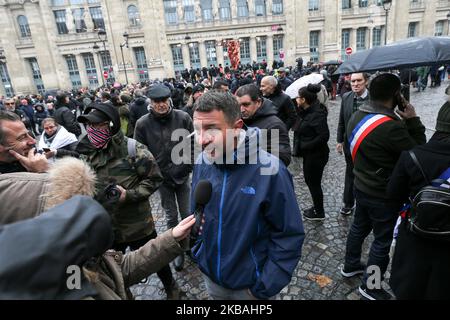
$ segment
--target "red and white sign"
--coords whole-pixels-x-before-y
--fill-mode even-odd
[[[283,50],[281,48],[279,51],[279,56],[281,60],[283,60],[285,56],[285,54]]]
[[[108,71],[104,71],[103,74],[103,76],[106,80],[108,77]]]
[[[351,55],[353,51],[351,47],[347,47],[345,50],[345,52],[347,55]]]

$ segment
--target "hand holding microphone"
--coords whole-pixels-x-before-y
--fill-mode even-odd
[[[194,211],[195,223],[191,230],[191,233],[190,237],[192,242],[194,242],[199,234],[202,225],[204,221],[204,209],[207,203],[210,201],[212,192],[212,187],[211,183],[207,180],[200,180],[197,185],[194,192],[195,209]]]

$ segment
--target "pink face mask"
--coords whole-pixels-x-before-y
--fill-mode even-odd
[[[103,148],[110,141],[112,137],[109,129],[97,129],[91,126],[88,126],[86,132],[87,130],[87,135],[89,140],[94,147],[98,149]]]

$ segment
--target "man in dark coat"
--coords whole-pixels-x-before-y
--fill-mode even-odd
[[[68,131],[74,134],[78,137],[81,135],[81,128],[79,124],[76,120],[76,116],[75,114],[76,110],[71,111],[69,107],[69,103],[70,101],[69,96],[65,93],[59,93],[56,97],[56,101],[55,108],[56,110],[54,116],[58,124],[64,127]]]
[[[192,170],[192,162],[189,164],[183,163],[179,164],[175,164],[172,158],[172,151],[174,147],[183,141],[183,137],[176,141],[172,141],[172,135],[176,129],[184,129],[187,135],[194,131],[191,117],[186,112],[174,109],[170,99],[171,92],[166,86],[159,84],[154,84],[147,93],[151,101],[150,106],[150,112],[137,121],[134,134],[134,138],[139,142],[147,146],[151,153],[154,155],[163,175],[163,182],[159,190],[161,197],[162,206],[166,213],[167,225],[168,229],[175,227],[178,223],[178,213],[184,220],[189,214],[189,196],[190,192],[189,175]],[[180,255],[174,262],[176,270],[182,270],[184,262],[184,255]]]
[[[354,113],[365,103],[369,101],[369,96],[367,88],[368,80],[368,75],[363,73],[354,73],[351,77],[352,91],[344,94],[342,98],[337,134],[337,142],[336,149],[339,154],[344,154],[346,163],[345,181],[343,199],[344,205],[339,212],[344,215],[349,215],[353,212],[354,206],[354,200],[353,183],[354,179],[353,168],[353,163],[349,149],[348,143],[344,143],[347,139],[346,130],[347,125],[353,113]]]
[[[291,160],[291,153],[288,133],[285,125],[276,115],[276,109],[271,101],[261,97],[258,87],[252,83],[241,87],[235,92],[240,106],[242,119],[247,126],[267,130],[267,140],[262,148],[280,158],[287,167]],[[273,145],[279,150],[272,150],[272,130],[278,130],[278,141],[273,141],[279,145]]]
[[[296,120],[296,110],[294,104],[289,96],[283,93],[280,85],[275,77],[271,76],[267,76],[263,78],[262,77],[260,90],[261,90],[263,96],[273,102],[273,103],[277,109],[277,115],[283,122],[285,124],[288,131],[292,128]]]
[[[404,217],[398,229],[398,234],[391,272],[390,285],[397,299],[427,300],[448,299],[450,287],[450,257],[449,242],[424,238],[411,232],[408,227],[408,220]],[[420,189],[428,185],[430,181],[437,178],[450,167],[450,102],[446,102],[439,111],[436,124],[436,132],[428,143],[412,149],[426,176],[426,180],[419,168],[413,161],[410,154],[406,151],[402,153],[395,167],[387,188],[387,193],[389,197],[398,203],[399,212],[404,203],[409,203],[408,198],[414,198]]]
[[[134,97],[135,97],[134,101],[130,104],[130,124],[134,130],[137,120],[139,120],[144,114],[145,116],[148,112],[148,106],[149,102],[147,98],[141,89],[137,89],[134,93]]]

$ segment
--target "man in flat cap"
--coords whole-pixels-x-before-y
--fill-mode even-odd
[[[178,129],[184,129],[193,133],[193,125],[191,117],[185,112],[173,108],[170,89],[162,84],[155,84],[148,90],[147,95],[150,99],[150,112],[137,121],[134,134],[134,138],[139,142],[147,146],[150,151],[155,157],[163,175],[163,183],[159,190],[161,197],[161,203],[166,215],[168,229],[175,227],[178,223],[178,212],[183,219],[189,215],[189,198],[190,192],[189,175],[192,170],[192,164],[175,164],[171,156],[172,154],[172,149],[182,141],[183,137],[173,142],[171,138],[173,132]],[[174,263],[176,271],[180,271],[183,267],[184,261],[184,254],[175,259]]]

